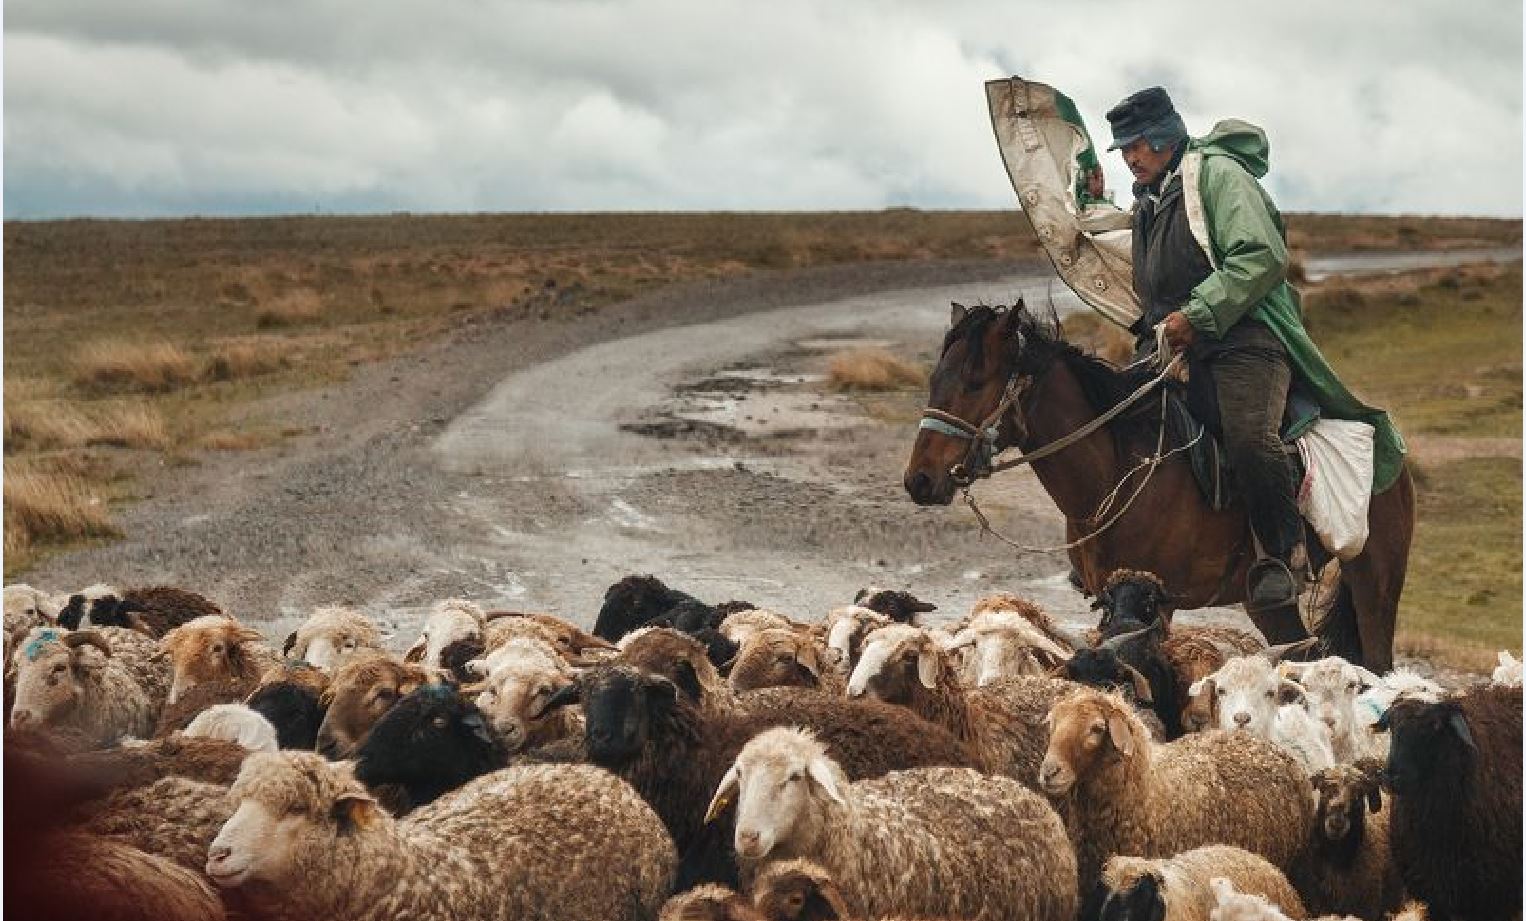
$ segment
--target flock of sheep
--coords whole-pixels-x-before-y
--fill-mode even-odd
[[[1267,649],[1258,636],[1230,628],[1171,625],[1165,589],[1151,573],[1117,571],[1097,599],[1098,627],[1068,630],[1031,602],[1005,592],[988,596],[952,625],[922,625],[931,606],[904,592],[877,591],[805,621],[736,601],[712,606],[643,575],[610,586],[591,634],[549,613],[490,612],[459,598],[434,604],[415,643],[398,656],[369,617],[350,607],[321,607],[277,648],[198,593],[167,586],[120,591],[104,584],[60,597],[19,584],[4,588],[7,904],[38,918],[547,919],[949,919],[1243,921],[1309,918],[1521,918],[1521,665],[1504,654],[1493,680],[1452,692],[1403,669],[1382,676],[1298,644]]]

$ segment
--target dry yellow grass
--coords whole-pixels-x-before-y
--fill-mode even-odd
[[[207,360],[205,378],[214,381],[227,381],[260,375],[288,366],[289,362],[284,352],[290,345],[279,342],[246,341],[226,344],[218,348]]]
[[[279,328],[314,322],[320,319],[323,313],[321,298],[317,292],[308,288],[299,288],[273,297],[259,308],[255,316],[257,325],[262,328]]]
[[[928,377],[924,369],[883,349],[854,349],[837,353],[830,357],[828,368],[828,379],[832,386],[842,390],[881,391],[923,386]]]
[[[119,531],[111,521],[104,500],[92,493],[88,483],[77,476],[33,470],[6,472],[3,487],[5,544],[23,546],[45,541],[58,543],[89,537],[118,535]]]
[[[196,364],[190,355],[179,346],[169,342],[139,343],[120,341],[103,341],[87,345],[74,364],[74,383],[87,390],[112,393],[137,391],[154,393],[171,391],[194,381],[197,375]]]
[[[170,446],[171,440],[164,418],[160,412],[147,404],[135,402],[113,402],[99,405],[92,411],[94,431],[86,441],[85,445],[151,449],[163,449]]]
[[[80,446],[86,443],[95,430],[95,426],[77,405],[59,401],[19,402],[6,398],[4,409],[4,434],[7,454],[27,448],[41,450]]]

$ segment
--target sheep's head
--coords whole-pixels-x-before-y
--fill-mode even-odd
[[[1148,706],[1154,702],[1148,680],[1141,672],[1121,660],[1114,649],[1102,647],[1085,647],[1075,651],[1070,659],[1052,670],[1052,675],[1104,690],[1121,690],[1131,695],[1136,703]]]
[[[948,665],[945,655],[931,635],[918,628],[901,625],[895,625],[875,630],[865,638],[861,655],[849,678],[846,692],[849,697],[870,696],[889,703],[910,706],[920,695],[919,687],[928,690],[936,689]]]
[[[617,648],[614,644],[591,634],[563,619],[547,613],[533,612],[522,615],[550,630],[554,647],[567,662],[575,666],[593,665],[610,658]]]
[[[709,657],[707,648],[692,637],[670,628],[647,628],[624,638],[616,661],[648,673],[665,677],[690,701],[702,707],[708,707],[727,694],[725,683]]]
[[[1118,569],[1111,573],[1092,604],[1094,610],[1101,610],[1102,614],[1098,626],[1104,638],[1132,629],[1134,624],[1147,625],[1157,622],[1166,622],[1174,604],[1174,598],[1166,589],[1161,579],[1153,573],[1138,570]]]
[[[1413,796],[1432,783],[1461,784],[1469,775],[1468,768],[1476,758],[1477,748],[1460,704],[1455,699],[1431,703],[1402,697],[1394,702],[1377,724],[1378,730],[1391,732],[1389,757],[1384,774],[1390,788],[1396,796]]]
[[[221,888],[234,888],[256,879],[280,887],[307,888],[304,878],[314,861],[332,861],[334,847],[345,838],[388,831],[393,823],[345,764],[330,764],[316,754],[305,752],[254,753],[245,760],[228,796],[237,805],[231,817],[224,823],[210,847],[204,872]]]
[[[778,613],[762,609],[750,609],[728,615],[718,627],[720,633],[733,642],[741,645],[758,632],[767,629],[791,629],[794,625],[788,618]]]
[[[550,704],[557,694],[575,681],[576,674],[554,650],[540,641],[521,639],[512,641],[494,652],[486,661],[489,671],[476,698],[476,703],[510,752],[516,752],[532,744],[537,732],[553,709]]]
[[[619,580],[607,589],[592,633],[610,642],[616,642],[625,634],[667,612],[688,596],[670,589],[654,576],[631,575]]]
[[[326,711],[316,737],[317,752],[331,758],[346,758],[352,756],[357,746],[378,720],[402,698],[430,680],[430,674],[423,666],[397,661],[382,654],[350,662],[340,666],[321,699]]]
[[[758,875],[752,886],[754,904],[765,917],[779,921],[829,921],[851,918],[851,913],[844,897],[829,873],[819,865],[807,860],[787,860],[768,864]]]
[[[1083,910],[1083,917],[1094,917],[1102,921],[1164,921],[1167,913],[1164,877],[1155,861],[1137,857],[1115,856],[1107,861],[1098,881],[1089,907],[1095,906],[1095,914]]]
[[[354,776],[372,788],[382,784],[403,784],[416,806],[501,765],[505,755],[478,708],[449,685],[429,684],[414,690],[381,718],[358,747]]]
[[[340,606],[317,607],[312,614],[286,641],[283,652],[286,657],[298,661],[305,661],[318,668],[331,671],[338,665],[353,658],[358,652],[369,649],[380,649],[382,642],[380,632],[372,620],[356,609]]]
[[[1342,737],[1354,732],[1360,727],[1356,709],[1359,695],[1375,686],[1381,679],[1370,671],[1354,665],[1339,657],[1328,657],[1311,663],[1286,663],[1281,666],[1282,673],[1296,682],[1304,689],[1309,713],[1328,726],[1333,736]]]
[[[1149,749],[1149,734],[1132,711],[1132,706],[1120,696],[1083,689],[1074,692],[1057,702],[1047,717],[1050,733],[1049,743],[1041,766],[1038,780],[1043,792],[1054,797],[1062,797],[1105,765],[1136,757]]]
[[[86,687],[106,664],[106,660],[111,654],[111,647],[100,633],[90,630],[70,632],[51,627],[40,627],[27,634],[13,654],[13,665],[16,670],[16,698],[10,718],[11,728],[18,729],[60,725],[85,701]]]
[[[831,610],[828,614],[825,622],[827,627],[827,644],[829,648],[837,651],[842,661],[851,667],[857,663],[861,654],[863,640],[868,633],[878,628],[889,626],[894,623],[888,616],[861,606],[851,605]]]
[[[886,616],[896,623],[911,625],[917,625],[920,614],[937,610],[937,605],[922,601],[907,591],[864,588],[855,595],[854,604],[873,610]]]
[[[840,766],[827,755],[824,745],[806,730],[780,727],[764,731],[749,741],[722,779],[708,808],[707,822],[720,815],[733,800],[737,806],[734,842],[739,857],[757,862],[788,841],[787,850],[792,853],[809,852],[816,841],[828,802],[844,803],[848,781]]]
[[[779,686],[819,687],[824,667],[825,653],[818,648],[810,636],[793,629],[772,628],[757,631],[742,644],[731,666],[729,681],[734,690],[740,691]]]
[[[717,609],[694,599],[683,599],[662,615],[647,622],[654,626],[666,626],[692,635],[703,629],[719,629],[728,615],[724,614]],[[755,609],[749,603],[737,610],[733,610],[728,613]]]
[[[715,884],[702,884],[672,897],[664,904],[658,917],[658,921],[772,921],[767,916],[762,915],[740,894],[726,886]]]
[[[448,667],[442,659],[444,649],[454,643],[474,640],[480,650],[486,617],[480,607],[466,599],[452,598],[435,603],[427,614],[419,637],[403,656],[405,661]]]
[[[965,675],[967,683],[982,687],[1003,678],[1022,676],[1043,676],[1066,661],[1071,654],[1014,610],[987,611],[970,619],[970,624],[954,635],[948,650],[970,649]]]
[[[1217,716],[1218,727],[1230,730],[1245,730],[1263,738],[1270,738],[1279,707],[1286,703],[1302,703],[1305,699],[1303,687],[1285,677],[1276,666],[1282,657],[1312,644],[1313,639],[1269,648],[1257,654],[1230,659],[1216,673],[1193,683],[1187,693],[1196,700],[1206,693],[1213,696],[1213,702],[1208,705]],[[1195,722],[1200,719],[1204,704],[1187,706]]]
[[[553,695],[548,707],[560,706],[582,699],[585,719],[585,745],[590,761],[607,768],[618,769],[641,755],[646,748],[660,739],[693,742],[698,740],[695,708],[680,696],[679,689],[667,678],[624,665],[605,665],[585,672],[576,683]]]
[[[284,749],[313,749],[317,742],[317,734],[325,713],[319,699],[324,691],[295,681],[284,680],[264,681],[246,700],[246,706],[265,717],[275,727],[278,747]]]
[[[1341,842],[1351,835],[1361,836],[1366,813],[1378,811],[1382,805],[1382,792],[1377,772],[1382,766],[1374,762],[1366,765],[1342,764],[1320,770],[1311,776],[1311,780],[1316,796],[1316,832],[1331,842]]]
[[[202,682],[239,677],[247,672],[252,660],[252,645],[264,639],[259,632],[225,616],[210,615],[199,617],[168,632],[160,641],[160,648],[167,653],[172,663],[173,677],[167,701],[173,703],[187,690]]]

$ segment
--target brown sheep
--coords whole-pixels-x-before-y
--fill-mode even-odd
[[[183,867],[200,872],[204,866],[208,848],[221,825],[233,812],[233,803],[228,799],[226,786],[170,775],[145,786],[121,789],[92,807],[79,827],[89,833],[116,837],[133,846],[165,858]]]
[[[658,921],[769,921],[766,917],[758,912],[747,899],[729,887],[716,884],[703,884],[673,896],[663,906],[658,916]]]
[[[828,647],[836,652],[845,669],[851,670],[859,660],[864,639],[873,630],[892,625],[896,622],[886,615],[858,605],[849,605],[830,610],[822,624],[826,631]]]
[[[109,745],[124,736],[144,737],[150,735],[165,701],[169,676],[162,657],[152,649],[153,641],[134,631],[108,627],[97,630],[66,631],[55,627],[35,628],[15,651],[16,697],[9,721],[13,728],[69,728],[78,730],[96,745]]]
[[[231,618],[219,615],[202,617],[172,629],[160,641],[160,648],[171,658],[173,677],[167,701],[172,704],[184,693],[201,683],[225,679],[239,679],[247,682],[250,690],[256,686],[261,675],[281,660],[274,651],[264,644],[262,633]]]
[[[573,666],[591,665],[609,658],[617,648],[614,644],[584,631],[572,623],[549,613],[530,612],[493,611],[485,615],[486,652],[490,652],[514,636],[528,636],[546,640]],[[535,630],[525,626],[525,622],[537,624],[544,630]]]
[[[794,629],[769,628],[753,632],[742,644],[733,662],[727,679],[733,690],[739,692],[768,687],[792,686],[816,689],[832,696],[843,695],[846,685],[846,676],[835,664],[835,654],[831,655],[807,633]]]
[[[156,639],[165,636],[173,629],[201,617],[225,615],[217,605],[200,594],[171,586],[132,588],[121,592],[112,586],[99,584],[70,595],[58,615],[57,623],[72,630],[85,626],[99,628],[108,626],[134,630]]]
[[[153,737],[160,738],[184,729],[200,713],[217,704],[242,703],[257,685],[257,681],[239,677],[214,680],[197,684],[182,694],[172,703],[168,703],[160,713]]]
[[[142,787],[165,777],[176,776],[209,783],[230,784],[249,752],[237,743],[223,739],[182,735],[178,732],[149,742],[79,754],[68,760],[67,769],[86,778],[99,789]]]
[[[949,656],[928,633],[918,628],[896,625],[877,629],[866,638],[861,658],[849,679],[848,697],[867,696],[906,708],[931,723],[946,728],[975,751],[987,772],[1004,774],[1032,786],[1049,737],[1043,720],[1053,702],[1076,686],[1070,682],[1048,677],[1027,677],[1002,680],[980,688],[964,688]]]
[[[1358,765],[1341,764],[1316,772],[1311,779],[1317,799],[1315,822],[1309,846],[1291,870],[1292,880],[1310,909],[1317,912],[1376,918],[1399,909],[1404,898],[1404,888],[1389,850],[1389,813],[1378,777],[1382,765],[1370,759]]]
[[[654,917],[670,890],[677,855],[659,820],[630,787],[602,769],[581,765],[537,765],[506,768],[476,779],[397,821],[386,814],[345,766],[329,764],[311,753],[283,752],[252,755],[229,794],[238,805],[207,851],[206,872],[218,886],[246,894],[254,914],[344,921],[391,918],[438,921],[472,918],[535,919],[544,921],[641,921]]]
[[[1097,891],[1092,896],[1098,917],[1156,918],[1165,921],[1208,921],[1218,902],[1212,880],[1227,879],[1241,892],[1261,896],[1279,907],[1291,919],[1307,918],[1303,903],[1282,872],[1262,858],[1236,847],[1208,846],[1186,851],[1166,859],[1118,856],[1109,859],[1102,872]],[[1092,915],[1083,907],[1083,917]]]
[[[422,685],[431,681],[431,673],[425,666],[402,662],[387,655],[373,655],[348,662],[338,668],[321,699],[326,711],[316,737],[316,751],[332,759],[351,758],[373,725],[401,699]]]
[[[623,636],[615,663],[626,664],[647,673],[667,678],[692,702],[709,714],[731,713],[738,708],[737,696],[709,659],[705,646],[692,637],[672,628],[645,627]]]
[[[1285,869],[1304,848],[1313,822],[1313,805],[1306,776],[1296,760],[1269,741],[1243,732],[1213,731],[1189,735],[1170,743],[1155,745],[1129,702],[1121,696],[1079,687],[1055,704],[1049,715],[1050,737],[1039,775],[1040,788],[1053,800],[1064,804],[1078,858],[1083,893],[1089,891],[1104,862],[1113,855],[1169,856],[1194,847],[1221,844],[1244,848]]]

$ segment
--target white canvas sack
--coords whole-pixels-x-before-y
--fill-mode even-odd
[[[1368,512],[1373,483],[1374,428],[1362,422],[1320,418],[1296,443],[1305,468],[1305,475],[1298,491],[1297,501],[1300,512],[1310,523],[1328,551],[1344,562],[1360,555],[1368,536]]]

